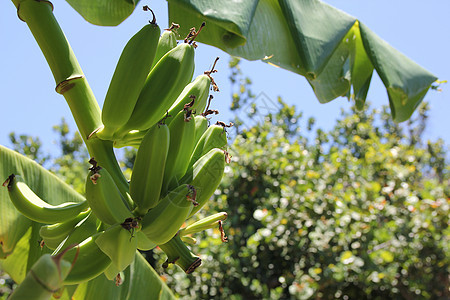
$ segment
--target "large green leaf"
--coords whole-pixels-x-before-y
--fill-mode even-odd
[[[85,20],[95,25],[110,26],[116,26],[125,20],[134,10],[139,0],[66,0]]]
[[[0,259],[0,268],[9,274],[13,280],[19,283],[24,279],[27,272],[40,256],[51,251],[45,247],[41,248],[39,243],[40,239],[39,232],[41,224],[29,220],[19,213],[10,201],[6,187],[0,187],[0,210],[2,214],[0,221],[0,253],[7,258]],[[93,280],[75,287],[70,287],[71,293],[65,291],[60,299],[169,299],[174,299],[173,294],[143,257],[137,252],[135,260],[126,271],[124,284],[118,288],[112,281],[108,281],[103,274]],[[0,178],[6,179],[11,173],[20,174],[37,195],[48,202],[54,205],[69,201],[74,202],[84,201],[84,197],[77,193],[69,186],[44,168],[28,158],[12,150],[0,145]],[[75,292],[71,298],[74,288],[76,288]]]
[[[404,56],[373,33],[355,18],[319,0],[168,0],[169,8],[169,21],[181,24],[180,35],[187,35],[189,29],[206,21],[207,25],[196,40],[219,48],[232,55],[239,56],[249,60],[260,60],[305,76],[312,87],[319,101],[325,103],[342,96],[354,99],[356,106],[361,109],[364,105],[371,80],[374,67],[387,89],[393,119],[398,122],[407,120],[423,99],[431,85],[437,78],[432,74]],[[117,25],[131,13],[138,1],[128,0],[66,0],[89,22],[100,25]]]
[[[180,34],[185,36],[191,27],[197,26],[206,20],[207,25],[196,40],[217,47],[228,53],[251,60],[261,60],[305,76],[321,103],[328,102],[340,96],[354,97],[357,107],[361,108],[365,101],[374,67],[387,89],[394,120],[400,122],[408,119],[421,101],[432,84],[437,78],[432,74],[405,57],[374,34],[355,18],[318,0],[270,0],[248,1],[169,0],[169,21],[181,24]]]
[[[6,187],[0,187],[0,210],[2,214],[0,221],[0,247],[3,258],[11,254],[18,243],[20,244],[20,249],[17,254],[0,261],[0,265],[4,270],[10,274],[15,281],[20,282],[25,274],[38,258],[43,254],[39,245],[40,238],[38,234],[40,224],[31,221],[18,212],[10,200]],[[18,153],[0,145],[0,180],[5,180],[12,173],[21,175],[27,183],[37,195],[51,204],[59,204],[65,202],[79,202],[84,200],[84,197],[79,194],[57,177],[32,160]],[[22,238],[27,235],[26,239]]]

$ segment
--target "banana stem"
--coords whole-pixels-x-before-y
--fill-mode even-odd
[[[26,23],[45,57],[54,77],[56,84],[56,91],[64,96],[69,106],[78,128],[91,156],[95,157],[100,164],[107,169],[124,195],[128,190],[128,184],[119,166],[114,154],[112,142],[102,141],[98,139],[87,139],[90,133],[101,126],[101,110],[76,58],[65,36],[53,14],[53,6],[51,2],[43,0],[38,1],[34,0],[12,0],[17,9],[18,17]]]
[[[169,242],[159,246],[164,252],[167,256],[167,260],[162,267],[166,268],[169,263],[175,263],[184,270],[186,274],[192,273],[197,267],[201,265],[201,259],[197,256],[193,254],[181,239],[177,233]]]

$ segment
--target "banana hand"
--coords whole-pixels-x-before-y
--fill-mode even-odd
[[[120,57],[110,84],[104,103],[102,111],[102,121],[105,127],[96,133],[99,138],[111,140],[116,130],[126,124],[130,117],[135,107],[140,92],[151,69],[156,54],[160,31],[153,14],[153,21],[146,25],[129,40],[124,49]]]

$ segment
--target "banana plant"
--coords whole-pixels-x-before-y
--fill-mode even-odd
[[[53,4],[46,0],[13,0],[19,18],[26,23],[44,55],[55,79],[56,91],[65,98],[93,161],[87,180],[86,193],[104,199],[113,199],[114,204],[87,200],[44,168],[15,152],[0,145],[0,178],[7,179],[0,191],[0,208],[3,214],[0,220],[0,266],[17,282],[43,291],[41,300],[56,296],[60,299],[170,299],[175,297],[143,257],[136,249],[153,249],[157,243],[168,256],[168,263],[176,263],[187,273],[192,272],[202,261],[186,247],[184,242],[188,237],[181,237],[176,233],[184,221],[198,211],[210,197],[220,182],[228,158],[221,139],[210,140],[195,132],[195,120],[188,124],[193,103],[186,103],[168,128],[177,128],[183,124],[190,127],[190,137],[201,145],[190,144],[182,159],[178,159],[179,153],[171,154],[170,145],[176,145],[181,134],[171,134],[166,156],[173,158],[170,174],[162,177],[163,194],[149,204],[144,201],[136,208],[130,194],[129,184],[122,173],[113,151],[113,146],[138,129],[143,132],[136,143],[140,144],[146,131],[161,125],[158,121],[165,110],[170,109],[185,86],[191,81],[193,72],[193,54],[187,65],[178,67],[184,72],[176,92],[171,92],[172,103],[167,102],[150,121],[144,119],[143,112],[133,107],[127,112],[134,120],[126,118],[117,132],[113,126],[110,132],[104,131],[104,116],[68,42],[53,13]],[[315,0],[291,1],[232,1],[168,0],[170,19],[175,19],[186,29],[200,20],[209,23],[197,40],[220,48],[229,53],[249,59],[262,59],[266,62],[288,69],[306,77],[321,102],[327,102],[339,96],[353,97],[358,107],[363,107],[374,68],[378,72],[387,88],[394,120],[401,121],[408,119],[435,80],[434,76],[391,48],[356,19]],[[88,22],[109,26],[119,24],[133,12],[138,1],[122,0],[103,1],[67,0]],[[42,229],[64,230],[59,223],[45,227],[40,222],[62,222],[54,212],[59,209],[72,212],[65,217],[74,225],[52,254],[66,253],[63,258],[73,262],[71,267],[64,261],[64,275],[53,273],[47,276],[42,271],[41,258],[47,259],[52,250],[42,242]],[[185,32],[191,40],[172,49],[154,65],[153,58],[144,63],[133,63],[138,68],[144,65],[154,66],[155,73],[168,75],[174,70],[166,70],[165,65],[176,66],[181,48],[193,53],[193,40],[199,32]],[[161,79],[143,72],[140,80],[133,89],[136,107],[152,108],[134,89],[148,90],[148,81]],[[115,248],[111,241],[116,233],[124,243],[130,241],[131,247]],[[317,20],[327,20],[329,26],[319,29],[311,23],[311,15]],[[34,198],[35,209],[21,211],[20,206],[29,206],[24,200]],[[148,28],[156,43],[158,32],[152,22]],[[179,213],[175,219],[161,217],[166,211]],[[121,69],[126,71],[132,62],[125,60]],[[169,219],[171,226],[163,232],[155,229],[163,228]],[[61,246],[69,246],[72,240],[80,246],[69,249]],[[94,248],[89,258],[82,250]],[[151,51],[154,57],[158,51],[155,43]],[[72,201],[70,209],[60,204]],[[91,207],[81,213],[79,207],[84,208],[87,204]],[[104,208],[112,205],[114,209],[108,212]],[[201,129],[207,136],[212,130]],[[140,195],[146,191],[136,190],[135,194]],[[112,125],[119,119],[110,118]],[[36,280],[37,269],[42,275]],[[282,42],[287,47],[275,47]],[[87,238],[79,233],[90,233]],[[85,263],[76,265],[77,260]],[[122,112],[112,109],[115,114]]]

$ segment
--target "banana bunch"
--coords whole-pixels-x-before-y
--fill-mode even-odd
[[[85,201],[78,203],[65,203],[54,207],[38,197],[18,175],[12,175],[5,181],[12,202],[23,215],[32,220],[43,224],[39,231],[43,245],[52,250],[54,256],[63,253],[66,260],[73,262],[71,270],[64,280],[63,285],[73,285],[90,280],[103,273],[110,280],[117,278],[133,261],[136,250],[149,250],[158,246],[168,255],[167,263],[175,263],[187,273],[194,271],[201,263],[201,259],[190,251],[186,244],[196,243],[193,234],[219,225],[223,241],[227,241],[221,223],[228,215],[223,212],[210,216],[183,228],[183,224],[206,204],[220,183],[230,156],[226,150],[227,140],[226,127],[232,126],[221,122],[211,125],[209,115],[218,114],[217,110],[210,109],[212,96],[208,96],[210,90],[219,91],[211,75],[215,72],[216,59],[211,69],[193,79],[195,39],[204,25],[197,31],[193,27],[183,43],[176,44],[176,23],[161,34],[153,14],[153,20],[132,37],[125,47],[119,59],[106,96],[102,111],[103,126],[91,134],[89,138],[97,138],[114,142],[115,147],[132,146],[138,148],[128,190],[119,189],[107,169],[100,166],[94,158],[89,161],[92,165],[87,174],[85,184]]]

